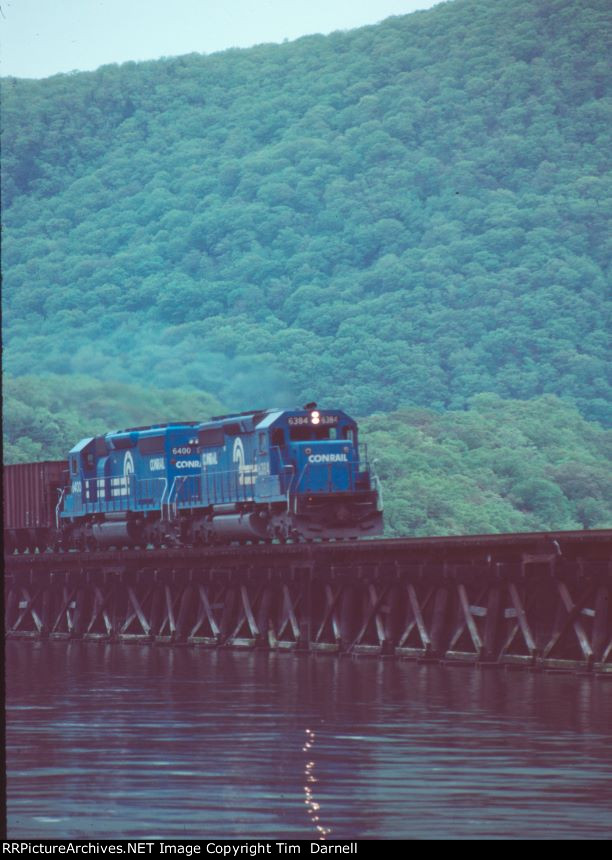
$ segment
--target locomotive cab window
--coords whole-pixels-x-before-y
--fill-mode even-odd
[[[354,433],[353,428],[348,427],[344,427],[342,430],[342,438],[347,440],[354,443]]]
[[[312,439],[312,429],[306,425],[302,426],[291,427],[289,433],[291,441],[304,441]]]
[[[76,458],[72,458],[71,461],[71,471],[72,475],[76,475],[78,470],[77,467],[77,462]]]
[[[313,428],[313,434],[310,438],[317,440],[336,439],[337,432],[335,427],[319,426]]]
[[[336,428],[332,428],[323,426],[315,427],[305,425],[305,426],[290,427],[290,437],[292,441],[306,441],[332,439],[336,439]]]

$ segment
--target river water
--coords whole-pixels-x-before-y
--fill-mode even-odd
[[[216,839],[244,837],[290,839],[344,838],[365,839],[548,837],[612,837],[612,682],[589,677],[416,664],[407,662],[134,645],[8,641],[6,647],[7,816],[9,837]]]

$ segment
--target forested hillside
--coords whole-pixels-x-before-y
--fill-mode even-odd
[[[474,397],[466,411],[440,414],[418,408],[369,418],[361,424],[370,448],[378,457],[377,469],[384,487],[386,532],[391,535],[461,534],[611,527],[612,523],[612,433],[584,420],[575,410],[551,395],[527,402],[503,400],[493,394]]]
[[[37,81],[2,79],[3,278],[5,463],[60,457],[81,437],[123,426],[205,417],[229,409],[294,406],[313,399],[363,417],[362,430],[383,481],[388,534],[433,534],[610,526],[612,520],[610,489],[610,413],[609,294],[610,141],[609,6],[606,0],[459,0],[350,32],[302,38],[292,43],[114,66]]]
[[[278,45],[118,66],[35,81],[3,79],[4,361],[8,374],[83,373],[99,379],[208,390],[231,407],[325,399],[358,414],[415,405],[440,410],[465,408],[474,394],[487,390],[512,399],[553,393],[577,405],[585,417],[610,421],[606,323],[609,191],[605,173],[609,157],[609,3],[603,0],[457,0],[424,12],[392,18],[376,26]]]
[[[527,402],[503,400],[493,394],[474,397],[467,411],[440,413],[415,407],[390,414],[376,414],[361,421],[361,439],[366,442],[383,486],[387,535],[455,534],[609,527],[612,523],[612,432],[586,421],[576,410],[552,395]],[[65,377],[56,375],[43,378],[27,377],[9,380],[5,387],[5,462],[64,459],[68,450],[83,437],[137,424],[174,420],[203,420],[224,410],[215,400],[203,394],[181,390],[158,390],[131,385],[95,381],[81,376],[72,377],[67,387]]]
[[[44,377],[31,376],[5,379],[3,395],[4,403],[3,426],[4,463],[33,462],[48,459],[66,459],[68,451],[82,438],[123,428],[174,421],[204,420],[225,410],[213,397],[205,393],[175,389],[156,390],[150,386],[101,381],[80,375],[71,376],[69,382],[65,376],[52,375]]]

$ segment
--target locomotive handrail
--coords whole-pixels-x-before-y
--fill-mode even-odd
[[[241,473],[240,469],[230,469],[211,472],[207,470],[200,473],[175,476],[169,490],[165,487],[160,503],[162,520],[167,518],[172,519],[172,510],[176,511],[179,507],[188,509],[202,505],[212,505],[233,503],[237,501],[254,501],[255,475]],[[199,482],[199,490],[192,493],[181,499],[181,488],[189,485],[190,481]]]
[[[197,502],[202,500],[202,476],[200,472],[196,474],[176,475],[169,492],[166,504],[168,515],[168,521],[176,517],[177,510],[180,504],[187,508],[194,507],[194,499],[193,494],[185,500],[181,502],[179,498],[181,488],[187,486],[189,481],[200,481],[200,486],[199,495],[195,497]],[[173,517],[170,516],[173,511]]]
[[[58,502],[55,509],[55,515],[56,527],[59,532],[60,526],[60,516],[59,518],[60,508],[66,491],[66,487],[62,488],[63,489],[58,488],[59,497]]]
[[[282,491],[281,477],[285,476],[287,470],[291,470],[292,472],[291,478],[286,490],[287,512],[290,512],[290,497],[291,489],[295,476],[295,472],[296,470],[294,464],[290,463],[285,463],[282,454],[282,452],[279,446],[270,446],[270,452],[275,451],[278,456],[278,465],[279,469],[278,473],[279,483],[279,489],[281,493]]]
[[[149,504],[155,509],[158,501],[161,509],[163,505],[163,500],[167,487],[167,478],[156,477],[154,478],[146,478],[135,480],[134,492],[130,494],[135,502],[141,506],[145,504],[150,500]],[[164,486],[161,493],[155,493],[154,487]],[[151,492],[147,493],[148,488],[151,488]]]
[[[78,502],[74,505],[80,510],[89,513],[103,512],[109,509],[115,511],[129,510],[132,503],[141,503],[143,498],[150,499],[149,504],[155,507],[158,501],[162,512],[168,485],[167,479],[161,477],[153,478],[137,479],[132,475],[127,476],[108,476],[92,478],[88,478],[83,481],[83,489],[80,494],[73,494]],[[67,494],[71,490],[69,486],[62,489],[55,511],[57,524],[59,520],[60,510]],[[115,485],[107,485],[108,481],[122,482]],[[155,491],[155,487],[162,487],[161,493]],[[150,493],[146,492],[147,488],[151,488]]]
[[[294,502],[293,506],[294,510],[293,512],[297,515],[297,510],[298,494],[300,485],[305,472],[309,464],[305,463],[303,467],[297,482],[296,483],[297,489],[294,495]]]
[[[377,496],[376,509],[380,512],[384,511],[383,498],[383,493],[382,484],[378,476],[374,472],[373,476],[373,487],[376,492]]]
[[[287,500],[287,512],[290,513],[291,503],[291,488],[296,475],[296,470],[294,464],[284,464],[283,469],[292,469],[292,475],[287,488],[286,498]]]
[[[167,507],[167,512],[168,514],[167,519],[169,523],[171,520],[171,502],[174,491],[175,486],[178,479],[186,476],[175,476],[172,483],[170,490],[168,494]]]
[[[191,474],[181,475],[182,485],[177,487],[174,503],[177,510],[179,506],[185,508],[191,507],[200,503],[202,499],[202,473],[189,473]]]
[[[137,484],[138,498],[142,500],[143,494],[143,486],[146,489],[157,486],[162,485],[166,488],[167,486],[167,478],[156,477],[158,478],[147,478],[138,480]],[[154,498],[154,492],[150,495]],[[150,496],[145,495],[145,499]]]
[[[168,482],[167,478],[164,478],[164,486],[160,500],[160,520],[164,522],[164,500],[166,493],[168,489]]]

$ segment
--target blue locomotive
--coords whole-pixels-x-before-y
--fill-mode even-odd
[[[254,411],[216,417],[207,422],[189,422],[133,428],[81,440],[68,455],[69,483],[60,495],[57,507],[57,524],[66,545],[82,548],[134,545],[200,545],[238,541],[302,540],[351,538],[382,534],[382,498],[379,483],[360,448],[357,423],[342,411],[319,409],[313,402],[302,409]]]

